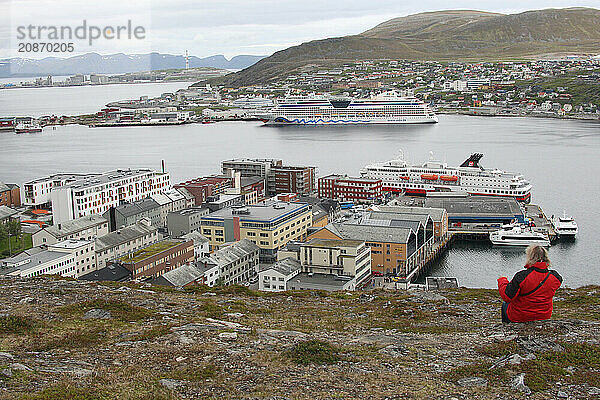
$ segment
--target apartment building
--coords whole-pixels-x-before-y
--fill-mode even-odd
[[[166,190],[161,193],[152,194],[150,198],[159,204],[160,216],[160,227],[166,227],[167,221],[167,215],[171,212],[176,212],[187,208],[187,199],[177,189],[173,188],[173,189]]]
[[[53,188],[57,188],[76,181],[88,178],[96,177],[101,174],[55,174],[49,176],[37,179],[24,183],[23,188],[23,204],[28,207],[38,207],[49,206],[51,203],[51,199],[50,194]]]
[[[109,225],[107,220],[102,216],[93,214],[43,228],[39,230],[32,235],[32,243],[34,247],[42,245],[49,245],[69,239],[76,240],[93,240],[98,237],[103,236],[109,233]]]
[[[18,185],[14,184],[6,184],[0,181],[0,206],[19,207],[21,206],[21,202],[20,189]]]
[[[134,224],[144,218],[149,219],[152,225],[157,227],[161,227],[161,207],[156,201],[151,198],[146,198],[130,203],[124,203],[115,207],[111,207],[102,215],[109,221],[109,229],[112,232],[120,228]]]
[[[224,285],[238,284],[248,281],[251,277],[256,275],[258,271],[260,248],[248,239],[244,239],[215,251],[207,257],[200,259],[197,263],[197,267],[201,268],[204,274],[204,283],[212,287],[218,282]]]
[[[105,267],[115,260],[146,247],[161,240],[161,236],[156,227],[151,225],[147,219],[142,219],[134,224],[124,227],[100,237],[96,238],[95,242],[96,262],[96,269],[100,269]]]
[[[209,211],[207,208],[202,208],[196,207],[194,208],[189,208],[177,211],[171,212],[167,214],[167,229],[170,236],[176,237],[188,234],[191,232],[201,229],[201,223],[202,217],[208,215]]]
[[[300,273],[294,278],[293,283],[294,290],[301,289],[346,290],[354,290],[367,282],[371,275],[371,249],[364,241],[345,239],[322,239],[316,238],[304,243],[290,243],[286,248],[279,251],[278,256],[279,261],[291,258],[298,260],[300,264]],[[319,287],[312,287],[311,283],[318,282]],[[319,275],[318,279],[312,276]],[[336,278],[331,281],[331,277]],[[291,286],[286,287],[290,290]]]
[[[87,240],[72,240],[70,239],[46,246],[42,246],[31,249],[11,258],[4,259],[0,261],[0,274],[9,276],[32,277],[43,275],[58,275],[66,277],[76,278],[94,269],[95,263],[94,242]]]
[[[366,245],[364,241],[351,240],[313,239],[308,242],[300,246],[299,259],[302,265],[302,272],[326,274],[334,275],[354,279],[354,288],[361,285],[371,276],[371,249]]]
[[[270,195],[273,195],[283,193],[296,193],[300,195],[309,195],[315,191],[315,167],[303,166],[285,166],[276,166],[271,168],[267,178],[267,190]]]
[[[103,214],[111,207],[115,207],[125,202],[130,202],[140,200],[149,196],[160,194],[170,188],[170,178],[168,173],[157,172],[149,169],[119,169],[99,174],[91,175],[66,183],[62,186],[52,187],[50,193],[54,224],[61,223],[66,221],[93,214]]]
[[[180,237],[180,239],[188,241],[188,240],[192,240],[194,244],[194,254],[196,261],[203,257],[210,255],[210,247],[208,239],[201,234],[197,231],[193,231],[189,233]]]
[[[382,185],[382,181],[378,179],[374,179],[354,177],[349,177],[345,175],[338,175],[332,174],[319,179],[318,184],[318,194],[319,198],[333,199],[343,201],[350,201],[358,203],[364,203],[371,202],[383,199]]]
[[[295,277],[301,272],[301,264],[296,258],[288,257],[271,264],[261,266],[258,276],[259,291],[278,292],[288,290],[288,282]]]
[[[222,209],[203,217],[201,224],[202,228],[201,233],[208,238],[213,249],[225,243],[247,239],[259,246],[261,261],[275,261],[278,249],[285,246],[291,240],[304,240],[307,234],[307,230],[312,224],[312,216],[309,204],[300,203],[270,202],[262,205],[251,205],[235,208]]]
[[[272,167],[282,166],[282,160],[274,159],[256,159],[241,158],[237,159],[234,159],[222,161],[222,171],[225,175],[228,169],[232,169],[239,173],[240,171],[242,177],[252,177],[256,176],[266,178],[270,175],[270,171]]]
[[[179,189],[184,189],[194,197],[195,201],[194,206],[199,206],[203,204],[208,197],[224,193],[226,189],[234,187],[231,177],[221,176],[212,176],[210,177],[201,177],[190,180],[174,185],[174,188]]]
[[[185,264],[194,263],[194,246],[192,240],[188,241],[164,240],[145,247],[121,257],[113,263],[118,263],[132,272],[132,279],[139,279],[156,278],[167,272],[175,269]]]

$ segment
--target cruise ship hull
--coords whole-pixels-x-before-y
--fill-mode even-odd
[[[494,169],[487,170],[479,166],[479,161],[483,155],[475,152],[465,162],[458,167],[450,167],[446,164],[435,160],[431,160],[422,165],[408,165],[402,158],[382,163],[369,165],[361,170],[361,176],[372,179],[380,179],[382,183],[382,191],[409,195],[424,196],[442,196],[446,195],[450,197],[472,195],[505,198],[513,198],[520,202],[529,203],[531,199],[531,184],[521,175]]]
[[[407,116],[394,119],[324,119],[320,118],[312,119],[297,118],[293,119],[289,119],[282,117],[278,117],[267,121],[266,125],[284,126],[289,125],[356,125],[367,124],[371,125],[376,124],[384,125],[397,124],[428,124],[438,123],[438,119],[437,116]]]

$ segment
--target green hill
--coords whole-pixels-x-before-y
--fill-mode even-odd
[[[219,80],[228,86],[241,86],[274,81],[308,64],[335,65],[348,61],[382,59],[430,60],[447,61],[489,61],[525,59],[551,54],[600,54],[600,10],[589,8],[569,8],[537,10],[508,15],[478,11],[444,11],[423,13],[392,19],[358,35],[312,41],[280,51],[239,72]]]

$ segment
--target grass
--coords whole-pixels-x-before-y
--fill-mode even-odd
[[[151,340],[171,333],[170,329],[172,325],[166,324],[155,326],[147,330],[137,333],[132,336],[130,340],[135,341]]]
[[[586,384],[594,386],[600,381],[600,346],[584,343],[561,343],[565,350],[561,352],[545,352],[536,354],[536,358],[517,365],[504,366],[490,369],[493,363],[476,363],[455,368],[446,373],[444,377],[449,380],[455,382],[462,378],[474,376],[480,377],[497,384],[507,383],[510,376],[519,373],[525,373],[525,384],[534,392],[544,391],[554,387],[555,382],[560,381],[567,384]],[[516,342],[503,342],[477,349],[479,353],[494,357],[498,357],[516,353]],[[572,367],[573,373],[569,373],[567,369]]]
[[[121,261],[127,263],[135,263],[160,253],[171,248],[180,244],[179,242],[167,241],[162,241],[146,247],[137,251],[132,254],[124,256],[120,258]]]
[[[65,400],[105,400],[113,399],[115,398],[105,391],[101,391],[87,385],[78,385],[71,383],[62,382],[51,386],[33,394],[27,394],[21,397],[21,400],[54,400],[58,399]]]
[[[499,342],[494,342],[494,343],[476,348],[476,351],[480,354],[490,357],[495,358],[506,356],[518,353],[518,344],[514,341],[503,341]]]
[[[523,367],[526,379],[526,384],[534,391],[538,391],[545,390],[553,386],[556,381],[561,380],[566,383],[579,384],[586,383],[593,386],[600,382],[600,346],[584,343],[561,343],[565,350],[562,352],[547,352],[538,354],[536,359],[524,363]],[[568,367],[574,368],[574,372],[572,375],[567,372]]]
[[[165,378],[180,380],[185,380],[197,382],[202,381],[208,379],[217,377],[221,370],[216,366],[212,364],[202,365],[203,366],[188,365],[183,368],[175,370],[168,374]]]
[[[13,256],[25,250],[29,249],[33,247],[32,240],[32,235],[27,233],[23,233],[19,238],[12,236],[10,238],[10,246]],[[8,239],[0,240],[0,258],[9,257],[11,253],[9,250],[9,243]]]
[[[127,322],[136,321],[148,318],[152,315],[151,311],[144,308],[131,305],[127,302],[115,300],[96,299],[92,300],[68,305],[60,307],[57,311],[63,316],[68,317],[74,316],[77,318],[82,318],[86,312],[92,309],[102,309],[110,312],[113,318],[117,320]]]
[[[92,347],[104,342],[109,337],[109,332],[106,327],[95,325],[90,325],[86,326],[61,329],[57,334],[52,334],[41,337],[32,344],[32,350],[39,351],[46,351],[54,349],[76,349]]]
[[[332,364],[341,360],[340,354],[339,350],[328,342],[317,340],[308,340],[296,344],[287,352],[287,356],[295,363],[304,365],[313,364]]]
[[[10,315],[6,316],[0,316],[0,334],[15,334],[20,335],[32,333],[36,328],[40,326],[39,322],[29,317],[25,317],[16,315]]]

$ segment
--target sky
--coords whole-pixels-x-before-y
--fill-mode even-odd
[[[533,9],[575,7],[589,7],[600,8],[600,0],[528,0],[456,0],[451,2],[436,0],[406,1],[360,0],[293,0],[104,0],[100,1],[78,0],[0,0],[0,58],[16,57],[39,58],[50,56],[65,57],[92,52],[103,54],[125,53],[140,54],[152,51],[171,54],[183,54],[187,50],[189,54],[201,57],[222,54],[229,58],[239,54],[264,55],[312,40],[360,33],[392,18],[423,12],[450,9],[472,9],[505,13],[515,13]],[[86,21],[86,39],[49,39],[47,35],[51,27],[67,27],[73,30],[82,25]],[[126,29],[121,30],[122,38],[89,40],[91,26],[98,32],[107,32],[107,36],[113,36],[119,26],[126,27],[130,20],[132,29],[138,28],[138,38],[128,38]],[[36,52],[31,45],[35,43],[64,43],[63,47],[54,49],[51,54],[38,48]],[[47,27],[42,32],[42,39],[37,38],[37,27]],[[29,26],[33,27],[34,39],[27,30]],[[69,42],[74,44],[71,52],[66,47]],[[69,29],[63,29],[65,36]]]

